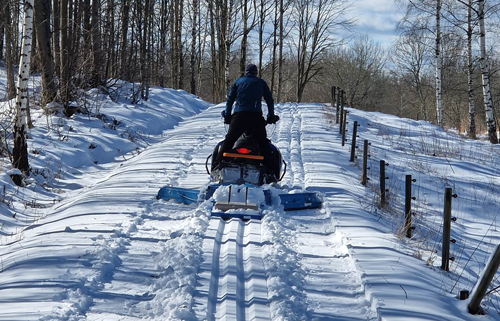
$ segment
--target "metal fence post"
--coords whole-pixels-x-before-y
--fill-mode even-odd
[[[363,160],[362,179],[362,185],[366,185],[368,180],[367,173],[367,169],[368,169],[367,165],[368,157],[368,147],[369,145],[368,140],[364,140],[363,155]]]
[[[339,98],[338,103],[340,103],[339,118],[339,133],[342,134],[343,122],[344,107],[343,94],[343,90],[340,90],[339,88],[339,94],[340,94]]]
[[[342,119],[341,133],[342,135],[342,146],[345,146],[346,136],[346,132],[347,114],[347,110],[343,110]]]
[[[442,262],[441,269],[445,271],[449,271],[450,251],[451,229],[451,218],[452,218],[451,214],[452,192],[452,188],[445,188],[444,207],[443,237],[442,252]]]
[[[356,121],[354,121],[352,139],[351,153],[350,158],[350,162],[354,162],[354,161],[356,157],[355,155],[356,145],[357,132],[358,122]]]
[[[412,184],[413,180],[411,175],[406,175],[406,179],[405,198],[405,227],[404,225],[406,237],[411,238],[412,236],[412,219],[411,215],[412,215],[411,207],[412,195]]]
[[[380,160],[380,193],[381,191],[380,198],[380,205],[382,208],[386,206],[387,205],[386,196],[387,189],[386,188],[386,184],[385,180],[386,180],[385,168],[387,165],[385,161],[384,160]]]

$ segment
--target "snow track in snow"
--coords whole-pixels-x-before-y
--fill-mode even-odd
[[[268,304],[266,276],[261,255],[260,230],[260,222],[255,220],[249,221],[234,219],[227,221],[214,217],[210,222],[203,244],[204,260],[199,273],[199,286],[195,294],[194,309],[199,320],[213,321],[218,320],[227,320],[242,321],[271,320]]]

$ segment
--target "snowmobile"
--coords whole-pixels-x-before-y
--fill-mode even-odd
[[[223,142],[219,142],[215,147],[212,154],[207,157],[205,165],[207,172],[210,176],[212,181],[221,184],[235,183],[236,184],[251,184],[259,186],[266,184],[276,183],[282,179],[286,173],[286,165],[278,148],[268,140],[271,150],[270,159],[265,159],[261,152],[258,144],[250,134],[244,133],[235,143],[232,149],[224,153],[221,163],[216,163]],[[209,171],[208,161],[211,159],[211,171]]]
[[[274,205],[273,197],[278,196],[285,211],[318,208],[322,207],[322,198],[318,193],[306,191],[288,193],[276,184],[286,175],[286,165],[278,148],[269,141],[271,149],[271,159],[264,159],[257,143],[251,135],[243,134],[236,142],[230,151],[225,152],[220,163],[216,163],[222,142],[217,143],[212,154],[206,158],[205,166],[207,173],[210,177],[210,182],[202,189],[189,189],[170,186],[163,186],[158,193],[157,199],[174,200],[180,203],[189,204],[196,203],[211,199],[215,203],[211,215],[226,218],[262,219],[264,208]]]

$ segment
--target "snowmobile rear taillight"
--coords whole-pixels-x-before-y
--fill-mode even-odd
[[[239,152],[237,153],[244,154],[250,154],[252,151],[250,149],[244,148],[237,148],[239,149],[235,149]]]

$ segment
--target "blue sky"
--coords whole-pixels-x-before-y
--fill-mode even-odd
[[[397,6],[393,0],[353,0],[353,7],[349,14],[356,20],[356,26],[354,29],[355,32],[361,34],[366,34],[376,41],[381,43],[385,47],[391,45],[395,38],[395,29],[398,22],[402,17],[403,13],[399,12]]]

